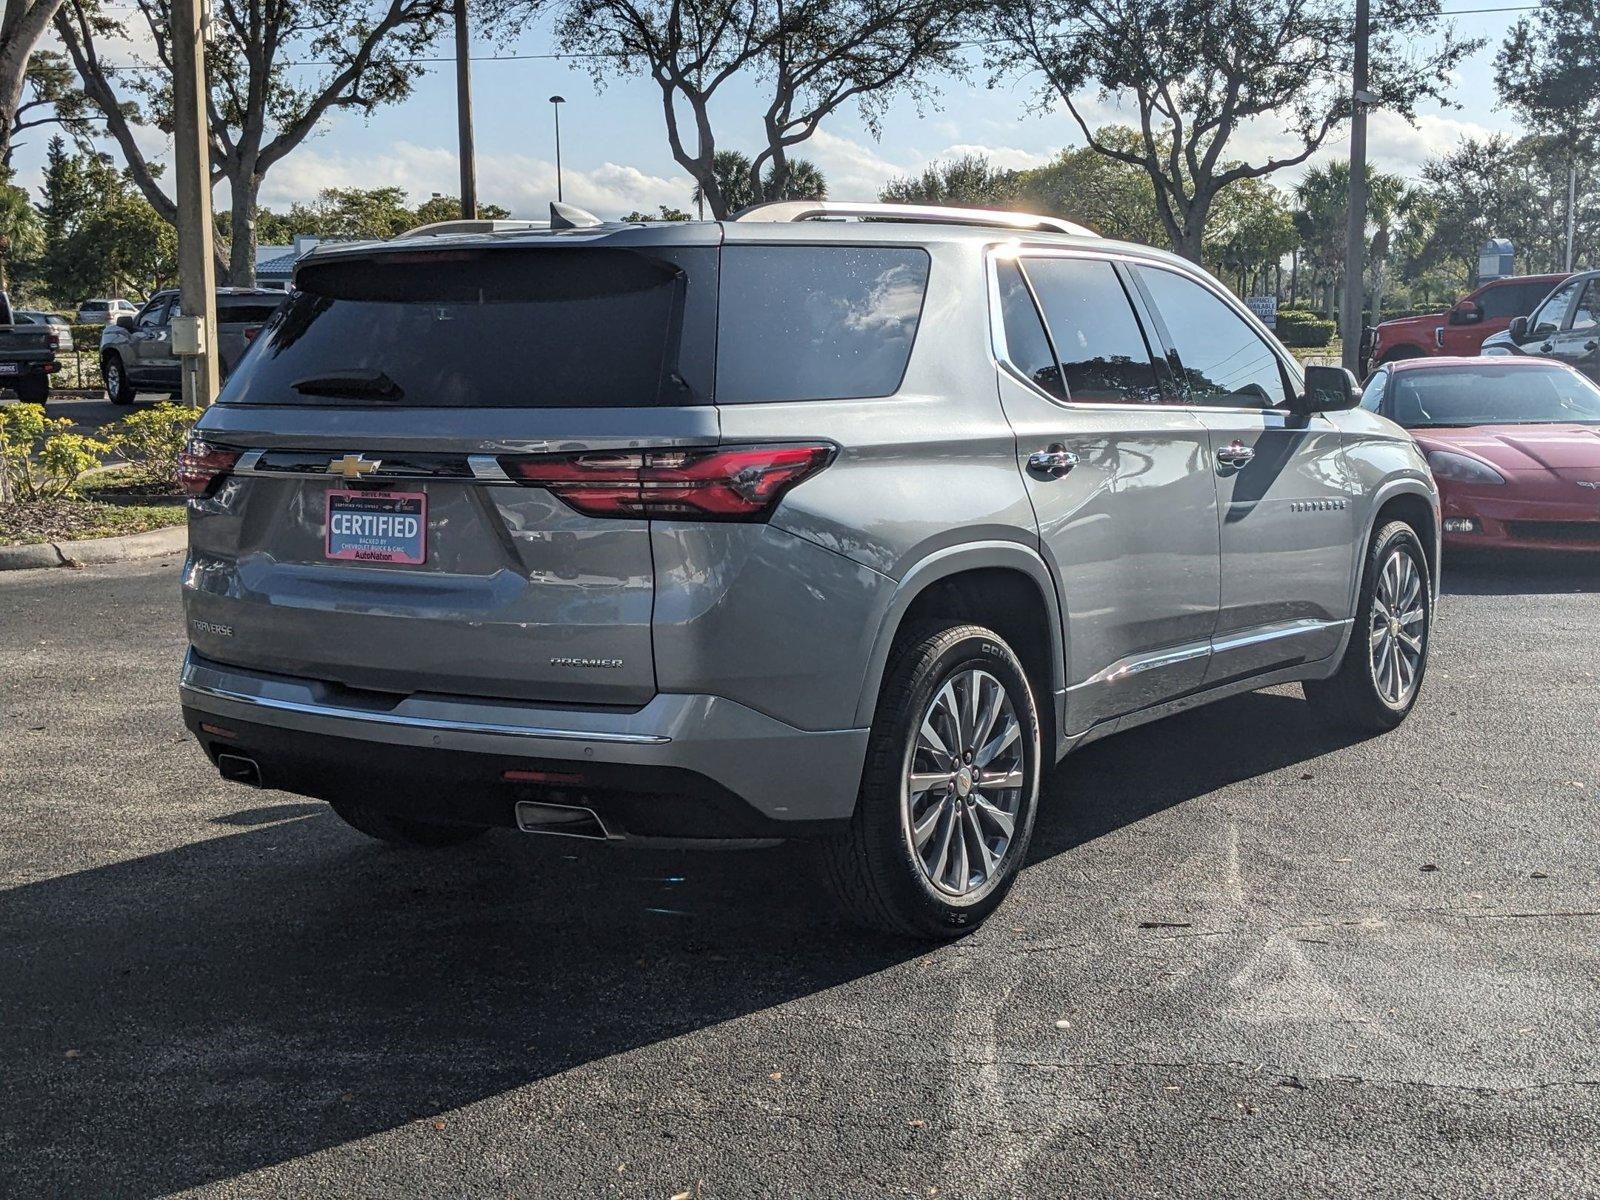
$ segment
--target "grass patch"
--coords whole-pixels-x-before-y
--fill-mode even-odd
[[[186,508],[182,506],[150,506],[97,503],[71,498],[33,503],[0,504],[0,545],[35,544],[47,542],[62,542],[135,533],[182,524],[186,518]]]

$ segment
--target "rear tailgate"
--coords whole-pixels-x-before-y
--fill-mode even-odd
[[[191,507],[191,558],[185,581],[191,641],[215,661],[390,693],[429,692],[583,704],[642,704],[656,692],[650,630],[654,580],[647,520],[586,515],[544,488],[514,483],[504,466],[526,456],[712,445],[718,423],[696,353],[683,350],[703,322],[691,283],[696,253],[599,259],[566,248],[514,253],[494,250],[392,256],[395,262],[340,262],[274,317],[200,425],[207,443],[241,457]],[[714,250],[705,253],[707,304],[714,303]]]

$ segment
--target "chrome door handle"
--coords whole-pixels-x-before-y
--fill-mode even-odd
[[[1219,464],[1226,467],[1235,468],[1241,468],[1254,459],[1255,453],[1253,449],[1239,441],[1235,441],[1218,450],[1216,454]]]
[[[1079,457],[1059,443],[1050,446],[1045,450],[1032,453],[1027,462],[1029,470],[1052,478],[1060,478],[1069,473],[1079,463]]]

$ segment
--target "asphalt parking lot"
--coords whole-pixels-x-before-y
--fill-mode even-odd
[[[962,943],[932,950],[864,936],[841,924],[816,886],[806,850],[626,853],[497,833],[455,852],[397,850],[362,839],[318,804],[221,783],[181,728],[173,683],[182,645],[174,561],[0,575],[0,1193],[16,1195],[690,1196],[1574,1195],[1600,1193],[1600,641],[1600,562],[1451,566],[1423,701],[1400,732],[1363,742],[1317,726],[1295,687],[1243,697],[1089,747],[1053,775],[1029,867],[998,918]]]

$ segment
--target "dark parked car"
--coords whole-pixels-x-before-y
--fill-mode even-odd
[[[180,361],[172,346],[171,320],[182,313],[176,289],[156,293],[134,316],[123,315],[107,327],[101,337],[100,358],[107,397],[115,404],[130,404],[139,393],[166,393],[175,397],[181,392]],[[216,295],[219,360],[222,375],[226,377],[284,298],[282,291],[250,288],[219,288]]]
[[[1528,317],[1514,319],[1508,329],[1486,340],[1480,353],[1491,356],[1526,356],[1558,362],[1578,369],[1593,379],[1600,380],[1600,270],[1574,275],[1552,291]]]

